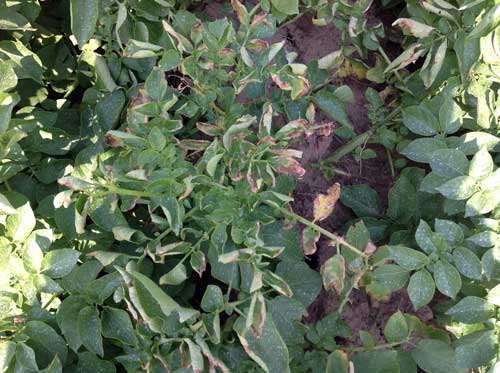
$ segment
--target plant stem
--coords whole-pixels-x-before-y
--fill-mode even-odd
[[[390,169],[392,178],[394,179],[395,177],[395,173],[394,166],[391,154],[389,150],[389,149],[386,148],[386,153],[388,158],[389,164]]]
[[[373,347],[367,347],[363,346],[357,347],[353,347],[345,349],[346,351],[353,352],[366,351],[370,351],[381,350],[399,346],[405,343],[409,343],[409,338],[405,338],[407,339],[401,341],[383,344],[378,345]]]
[[[116,194],[131,196],[140,197],[144,197],[151,198],[156,196],[155,194],[142,191],[138,191],[134,190],[120,188],[113,185],[107,185],[106,187],[109,193]]]
[[[355,276],[352,283],[350,287],[346,293],[342,301],[337,310],[338,315],[341,315],[345,306],[346,305],[350,295],[360,279],[362,278],[368,267],[366,262],[365,261],[365,266],[362,272],[361,272]]]
[[[281,212],[291,218],[324,235],[336,243],[342,245],[346,247],[353,252],[365,258],[369,257],[364,253],[349,243],[342,237],[334,234],[315,224],[295,213],[275,204],[274,202],[263,200],[263,202],[271,207],[278,209]]]
[[[56,293],[54,294],[53,294],[51,298],[48,300],[46,304],[42,306],[43,309],[47,309],[47,308],[59,295],[60,294]]]
[[[299,14],[294,17],[286,22],[279,26],[279,30],[280,29],[289,25],[295,22],[299,19],[303,17],[306,13],[307,15],[307,11],[303,12],[299,12]]]
[[[378,50],[383,57],[389,65],[392,61],[389,58],[381,46],[379,46]],[[402,82],[402,79],[398,71],[394,71],[394,73],[396,76],[398,80]]]
[[[367,142],[369,138],[373,135],[373,130],[371,129],[359,135],[352,140],[340,147],[329,157],[323,160],[322,163],[335,163],[354,150],[359,146],[360,146]]]

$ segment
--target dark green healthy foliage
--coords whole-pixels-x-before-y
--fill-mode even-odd
[[[500,267],[500,97],[500,6],[492,1],[382,1],[382,7],[402,10],[390,33],[401,39],[402,53],[391,61],[383,48],[387,27],[367,20],[370,1],[264,0],[256,2],[226,1],[221,8],[226,17],[210,21],[199,11],[201,0],[106,0],[0,1],[0,372],[9,372],[317,372],[465,372],[469,370],[496,372],[499,368]],[[348,142],[317,166],[329,176],[342,171],[333,165],[351,152],[357,163],[378,156],[367,144],[384,146],[395,181],[388,194],[386,209],[377,191],[364,184],[341,187],[337,183],[314,199],[312,222],[290,211],[296,179],[305,173],[295,138],[333,131]],[[405,289],[414,308],[434,306],[435,319],[427,325],[414,315],[398,311],[385,320],[379,337],[363,329],[357,335],[343,317],[352,292],[361,287],[374,300],[387,301],[393,292]],[[317,27],[333,24],[341,33],[341,48],[305,65],[285,47],[285,41],[269,42],[281,26],[308,13]],[[355,99],[349,86],[331,84],[348,76],[386,85],[383,93],[369,87],[365,93],[372,128],[357,136],[347,108]],[[304,320],[323,287],[339,297],[339,308],[312,324]],[[341,237],[317,225],[332,214],[336,203],[342,203],[358,217],[347,224]],[[306,256],[314,254],[321,234],[336,247],[336,254],[313,271]],[[320,111],[337,125],[316,122]],[[297,221],[306,226],[301,236],[289,223]],[[386,103],[388,92],[396,98]]]

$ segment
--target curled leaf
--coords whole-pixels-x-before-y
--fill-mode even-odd
[[[315,199],[313,204],[314,206],[314,221],[321,221],[325,219],[332,214],[336,204],[340,196],[340,184],[335,183],[328,189],[326,195],[322,194],[318,194]]]

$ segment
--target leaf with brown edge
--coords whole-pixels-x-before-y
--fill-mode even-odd
[[[314,254],[317,250],[317,248],[316,244],[318,241],[321,235],[314,230],[308,227],[307,227],[303,230],[302,235],[302,247],[304,255],[310,255]]]
[[[255,292],[252,297],[247,316],[246,321],[246,329],[252,328],[255,336],[260,337],[262,334],[263,329],[266,318],[266,308],[265,301],[264,297],[261,292]]]
[[[206,268],[206,258],[204,253],[200,250],[196,250],[191,254],[190,259],[190,263],[192,267],[198,274],[201,277]]]
[[[271,77],[273,81],[280,89],[288,91],[293,89],[290,83],[286,82],[283,81],[280,76],[276,74],[272,74]]]
[[[236,0],[231,0],[231,3],[232,7],[236,13],[239,21],[240,23],[245,25],[248,24],[249,20],[249,15],[247,10],[243,4],[240,1]]]
[[[343,256],[338,253],[327,260],[321,267],[321,273],[323,281],[323,285],[326,290],[334,288],[339,295],[341,294],[344,288],[345,272],[345,260]]]
[[[426,37],[430,35],[434,29],[433,27],[427,25],[411,19],[407,18],[398,18],[393,24],[393,26],[398,26],[402,29],[404,33],[420,38]]]
[[[331,215],[340,196],[340,183],[335,183],[328,189],[326,195],[322,194],[318,194],[315,199],[313,204],[314,208],[314,221],[321,221],[325,219]]]
[[[300,178],[305,175],[306,170],[302,167],[298,161],[291,157],[286,157],[281,159],[285,162],[287,162],[285,164],[281,164],[277,167],[278,172],[289,175],[293,175],[299,178]]]
[[[291,82],[292,89],[291,96],[292,100],[295,100],[303,96],[308,93],[310,89],[310,85],[309,80],[302,76],[292,77]]]

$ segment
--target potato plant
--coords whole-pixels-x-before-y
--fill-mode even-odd
[[[491,0],[434,0],[372,3],[319,0],[222,1],[222,16],[214,20],[202,12],[205,1],[171,0],[0,0],[0,372],[353,372],[500,372],[500,167],[500,97],[500,6]],[[303,16],[319,28],[332,24],[342,33],[340,47],[306,63],[274,35]],[[333,168],[348,156],[358,163],[378,155],[365,145],[383,145],[394,180],[385,199],[367,184],[341,185]],[[388,302],[393,294],[407,293],[412,312],[396,311],[384,321],[378,338],[366,330],[354,331],[345,316],[354,292],[364,292],[375,302]],[[321,168],[329,178],[330,188],[314,195],[308,219],[292,210],[296,186],[313,165]],[[300,142],[309,137],[337,136],[346,142],[318,165],[303,163]],[[359,134],[347,108],[355,99],[346,77],[369,81],[365,94],[371,129]],[[308,317],[314,302],[329,291],[339,300],[335,310],[312,322]],[[340,203],[356,217],[336,233],[324,227]],[[392,26],[369,19],[374,6],[397,17]],[[312,262],[324,241],[336,251],[315,269]],[[396,52],[385,50],[388,31],[401,42]],[[432,307],[433,318],[426,323],[418,316],[423,307]]]

